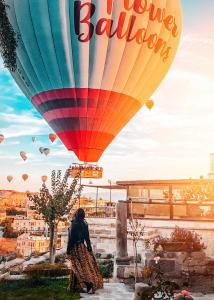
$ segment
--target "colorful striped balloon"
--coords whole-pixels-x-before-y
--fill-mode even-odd
[[[74,151],[80,161],[93,162],[98,161],[103,152],[119,132],[146,102],[156,89],[167,72],[174,58],[182,29],[180,0],[84,0],[80,1],[60,0],[4,0],[9,5],[8,14],[11,23],[19,37],[19,45],[17,51],[17,70],[12,74],[22,90],[68,149]]]

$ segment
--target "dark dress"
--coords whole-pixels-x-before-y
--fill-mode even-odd
[[[88,225],[85,221],[81,221],[73,220],[71,223],[71,227],[69,231],[68,238],[67,255],[68,253],[71,263],[71,270],[70,285],[69,287],[71,291],[77,291],[86,287],[91,286],[93,291],[94,291],[103,287],[103,280],[98,268],[95,258],[93,254],[89,234]]]

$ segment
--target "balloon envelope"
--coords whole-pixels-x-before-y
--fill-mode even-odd
[[[40,147],[39,150],[42,155],[44,151],[44,148],[42,147]]]
[[[51,133],[50,135],[49,133],[49,138],[52,143],[57,139],[57,135],[53,133]]]
[[[90,162],[96,162],[115,137],[151,96],[164,77],[172,63],[176,53],[182,28],[180,0],[165,0],[143,1],[144,7],[142,1],[106,0],[76,1],[48,0],[25,0],[21,1],[5,0],[6,4],[10,5],[8,12],[9,19],[15,31],[19,37],[19,44],[17,50],[17,70],[12,74],[19,86],[68,149],[73,151],[81,161]]]
[[[42,182],[45,183],[48,179],[48,177],[44,175],[44,176],[41,177]]]
[[[9,176],[11,175],[7,176],[7,179],[9,183],[13,180],[13,176]]]
[[[152,109],[154,105],[154,101],[152,100],[148,100],[146,103],[147,108],[150,110]]]
[[[4,135],[2,134],[0,134],[0,145],[4,140]]]
[[[22,177],[22,178],[25,182],[27,180],[29,176],[27,174],[23,174]]]
[[[43,152],[47,157],[49,155],[50,151],[50,149],[48,148],[44,148]]]
[[[27,155],[25,151],[21,151],[20,154],[21,157],[24,161],[27,160]]]

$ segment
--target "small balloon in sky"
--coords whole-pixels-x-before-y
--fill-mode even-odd
[[[49,136],[50,141],[53,143],[54,143],[57,138],[57,135],[54,133],[50,133]]]
[[[42,147],[40,147],[39,150],[42,155],[44,152],[44,148]]]
[[[32,138],[32,142],[35,143],[36,141],[36,137],[34,135]]]
[[[4,139],[4,135],[2,134],[0,134],[0,144],[3,143]]]
[[[152,100],[147,100],[146,102],[146,106],[150,111],[152,109],[154,105],[154,101]]]
[[[9,175],[8,177],[7,175],[7,180],[9,183],[13,180],[13,176]]]
[[[41,177],[42,182],[44,183],[48,180],[48,176],[45,175]]]
[[[27,155],[25,151],[21,151],[20,154],[21,158],[25,161],[27,160]]]
[[[48,148],[44,148],[43,154],[44,152],[45,156],[48,156],[50,153],[50,149]]]
[[[27,174],[23,174],[22,177],[22,178],[25,182],[27,180],[29,176]]]

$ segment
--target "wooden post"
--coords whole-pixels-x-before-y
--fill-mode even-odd
[[[169,185],[169,197],[170,211],[170,220],[173,220],[174,216],[173,211],[173,196],[172,189],[172,185]]]
[[[127,202],[123,201],[119,201],[116,206],[116,242],[117,254],[117,258],[116,260],[118,264],[129,264],[128,260],[127,243]]]

